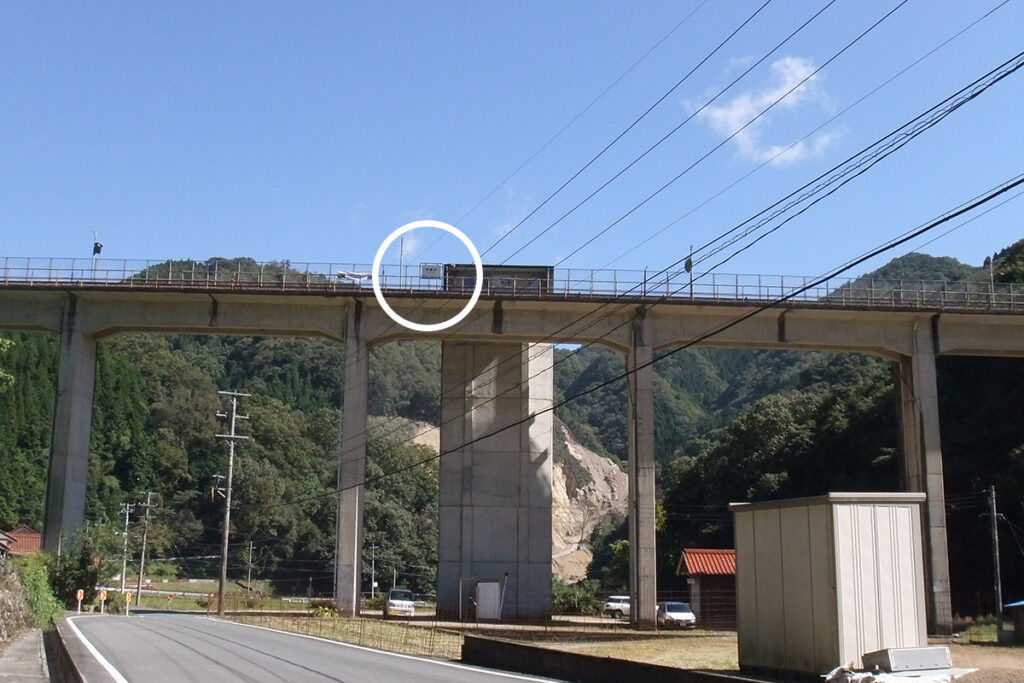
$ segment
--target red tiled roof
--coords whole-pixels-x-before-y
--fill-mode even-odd
[[[677,571],[677,575],[720,575],[727,576],[736,574],[736,561],[734,549],[683,549]]]
[[[9,548],[10,555],[21,555],[30,554],[38,551],[41,546],[41,534],[26,524],[21,524],[14,529],[6,533],[16,540]]]

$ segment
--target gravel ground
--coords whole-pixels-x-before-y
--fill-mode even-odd
[[[957,679],[957,683],[1021,683],[1024,679],[1024,669],[1015,669],[987,668],[972,673]]]

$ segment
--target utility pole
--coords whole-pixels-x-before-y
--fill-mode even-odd
[[[218,616],[224,617],[224,607],[225,589],[227,581],[227,571],[232,483],[235,442],[239,440],[247,440],[249,436],[241,436],[236,434],[236,421],[242,419],[249,419],[248,415],[242,416],[237,413],[239,399],[251,396],[249,394],[227,391],[219,391],[218,394],[230,397],[231,403],[231,411],[230,416],[224,412],[218,412],[217,417],[224,419],[230,418],[230,432],[226,434],[216,434],[216,438],[222,438],[228,440],[229,454],[226,484],[222,542],[221,567],[218,591]]]
[[[251,588],[252,560],[253,552],[253,542],[250,538],[249,547],[248,559],[247,586],[247,593],[251,593],[252,589]]]
[[[998,531],[998,516],[996,504],[996,494],[994,485],[989,487],[989,507],[991,523],[991,529],[993,549],[993,561],[994,585],[996,608],[997,640],[998,634],[1003,628],[1003,613],[1001,583],[999,550]]]
[[[125,592],[125,588],[127,561],[128,529],[129,519],[129,514],[134,508],[136,504],[126,503],[122,503],[121,508],[125,516],[123,535],[123,558],[120,589],[122,594]]]
[[[140,560],[138,581],[136,591],[136,606],[139,605],[141,597],[141,589],[143,581],[144,567],[150,510],[155,505],[151,503],[152,491],[147,491],[146,499],[146,503],[140,505],[146,508],[144,520],[144,528]]]
[[[375,588],[376,584],[375,575],[375,541],[373,541],[371,548],[371,599],[375,598]]]
[[[400,240],[400,273],[399,286],[404,288],[405,284],[404,253],[404,236]]]

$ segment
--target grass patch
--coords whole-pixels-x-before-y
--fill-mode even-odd
[[[580,642],[534,643],[545,647],[582,654],[623,659],[685,669],[738,670],[738,655],[736,634],[704,634],[699,631],[683,633],[660,633],[649,638],[634,637],[620,640],[603,640],[599,642]]]

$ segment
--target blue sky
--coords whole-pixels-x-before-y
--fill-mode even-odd
[[[452,2],[11,2],[0,4],[0,224],[6,256],[89,257],[93,229],[99,232],[104,258],[154,259],[247,256],[260,260],[369,263],[386,235],[408,221],[431,218],[457,225],[483,251],[518,223],[666,92],[763,3],[743,0]],[[590,167],[485,255],[485,262],[541,263],[577,268],[658,269],[756,213],[1019,52],[1024,3],[1013,0],[847,112],[856,102],[993,8],[1001,1],[911,0],[778,105],[600,238],[587,242],[711,149],[899,3],[840,0],[699,114],[697,110],[827,2],[774,1]],[[856,180],[754,246],[717,267],[718,272],[818,275],[1024,171],[1024,137],[1020,129],[1023,69],[1001,82]],[[1024,237],[1024,200],[1015,200],[925,246],[923,238],[859,268],[861,272],[915,249],[980,265],[985,256]],[[468,260],[455,239],[421,229],[406,244],[406,263]],[[686,118],[692,118],[618,179],[570,214],[569,210]],[[728,251],[697,270],[719,264]]]

